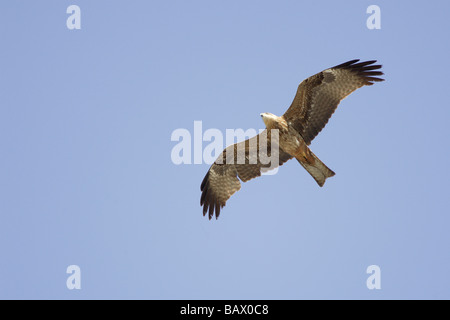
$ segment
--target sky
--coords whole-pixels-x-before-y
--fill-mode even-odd
[[[450,299],[449,177],[449,52],[448,1],[225,1],[98,1],[74,0],[11,1],[0,2],[0,209],[0,299]],[[200,203],[200,184],[210,165],[206,164],[175,164],[170,154],[178,142],[170,139],[176,129],[186,129],[194,142],[194,121],[202,122],[202,129],[264,129],[259,113],[266,112],[282,115],[291,103],[299,83],[313,74],[351,59],[376,60],[382,65],[386,81],[356,91],[342,102],[332,119],[309,147],[336,174],[321,188],[295,160],[284,164],[276,174],[252,180],[228,201],[218,220],[203,218]],[[369,29],[366,23],[370,4],[380,6],[381,29]],[[381,289],[368,290],[368,266],[378,265]],[[68,266],[78,265],[81,289],[68,289]],[[80,7],[80,29],[68,29],[69,5]]]

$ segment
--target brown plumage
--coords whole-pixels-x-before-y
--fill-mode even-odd
[[[266,125],[266,130],[259,135],[245,141],[227,147],[210,168],[201,185],[202,194],[200,203],[203,207],[203,216],[207,213],[210,220],[216,213],[216,218],[220,217],[220,209],[225,206],[226,202],[241,186],[239,179],[245,182],[261,175],[264,170],[272,169],[295,157],[303,167],[307,170],[321,187],[327,178],[335,175],[308,147],[311,142],[324,127],[336,109],[341,100],[360,87],[385,80],[377,77],[384,74],[379,70],[382,65],[374,65],[376,60],[357,63],[360,60],[352,60],[325,70],[304,80],[299,86],[295,97],[291,105],[284,115],[280,117],[267,113],[261,114]],[[278,161],[268,164],[266,158],[276,154]],[[277,130],[279,139],[272,142],[272,130]],[[265,148],[260,148],[261,143]]]

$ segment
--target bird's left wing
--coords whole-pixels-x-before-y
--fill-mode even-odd
[[[373,71],[380,69],[382,65],[374,65],[376,60],[357,63],[360,60],[352,60],[347,62],[325,70],[304,80],[299,86],[295,97],[290,107],[283,116],[302,136],[308,146],[311,142],[324,127],[336,109],[340,101],[357,89],[365,85],[371,85],[376,82],[385,80],[377,77],[384,74],[380,71]]]

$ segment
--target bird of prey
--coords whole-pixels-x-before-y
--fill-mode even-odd
[[[376,65],[376,60],[361,62],[355,59],[325,70],[310,77],[301,82],[291,106],[281,117],[268,113],[262,113],[261,115],[266,127],[259,135],[226,148],[212,165],[201,184],[201,203],[204,217],[208,212],[209,220],[215,215],[217,219],[226,202],[241,186],[239,179],[246,182],[261,175],[265,170],[279,166],[292,158],[296,158],[300,164],[304,167],[322,188],[326,179],[335,175],[308,147],[312,141],[325,126],[340,102],[355,90],[366,85],[385,80],[376,76],[384,75],[380,70],[381,65]],[[262,162],[262,154],[270,157],[276,148],[278,154],[276,163]],[[277,132],[276,146],[272,141],[274,129]],[[239,151],[241,151],[243,161],[238,161]],[[265,148],[260,147],[261,143],[265,143]]]

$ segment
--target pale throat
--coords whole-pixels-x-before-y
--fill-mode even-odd
[[[266,115],[262,117],[267,129],[278,129],[283,131],[288,129],[288,126],[286,121],[283,117],[279,117],[274,115]]]

